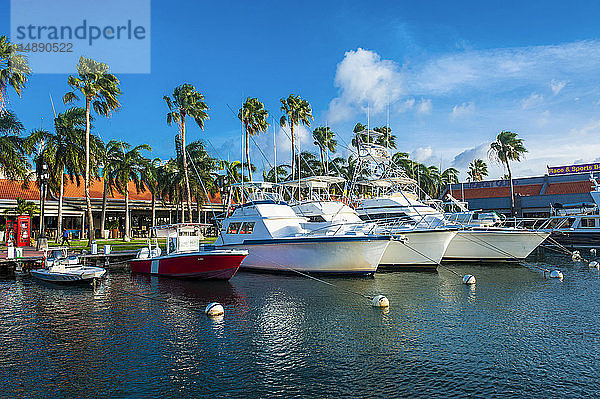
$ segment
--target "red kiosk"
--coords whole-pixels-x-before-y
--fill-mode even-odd
[[[21,247],[30,245],[30,241],[31,233],[30,235],[31,222],[30,217],[26,215],[21,215],[14,219],[7,219],[6,224],[5,237],[7,246],[12,239],[13,246]]]

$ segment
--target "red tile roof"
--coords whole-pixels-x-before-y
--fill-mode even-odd
[[[545,192],[545,195],[560,194],[584,193],[588,193],[592,190],[593,186],[590,181],[580,181],[576,182],[572,182],[558,183],[549,184]]]
[[[39,189],[34,181],[29,182],[27,190],[22,187],[23,181],[12,181],[4,179],[0,179],[0,199],[13,199],[22,198],[28,200],[39,200]],[[79,187],[76,181],[71,182],[69,178],[65,176],[64,196],[67,198],[85,198],[84,183],[81,179]],[[138,193],[133,182],[129,182],[129,198],[134,201],[137,200],[151,201],[151,194],[148,190]],[[90,194],[91,198],[102,199],[103,193],[103,179],[95,180],[90,181]],[[221,203],[220,193],[214,195],[210,195],[210,203]],[[115,199],[124,199],[124,195],[120,194],[115,190],[112,196],[109,193],[108,198]]]
[[[464,189],[464,199],[486,198],[505,197],[510,196],[510,187],[488,187],[484,188]],[[524,185],[514,186],[515,193],[524,196],[538,195],[542,187],[541,183],[532,185]],[[458,199],[463,199],[461,190],[453,190],[453,196]]]

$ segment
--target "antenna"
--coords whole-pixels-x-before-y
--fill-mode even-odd
[[[52,96],[50,92],[49,91],[50,100],[52,108],[54,115],[55,119],[57,117],[55,109],[53,102]]]
[[[243,153],[244,133],[243,112],[243,94],[241,97],[241,107],[240,109],[242,113],[242,118],[240,118],[241,130],[241,141],[240,145],[241,157],[241,202],[243,205],[244,199],[244,162]]]
[[[275,182],[277,185],[278,179],[277,158],[276,136],[275,120],[272,116],[273,126],[273,133],[274,153],[274,170]]]

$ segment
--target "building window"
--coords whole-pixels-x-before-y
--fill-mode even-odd
[[[227,234],[238,234],[240,227],[241,223],[239,222],[231,222],[228,227]]]
[[[595,218],[582,218],[581,221],[581,227],[584,228],[591,228],[595,227]]]
[[[241,228],[239,233],[242,234],[252,234],[254,228],[255,222],[244,222]]]

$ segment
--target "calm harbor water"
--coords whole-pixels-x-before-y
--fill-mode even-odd
[[[513,265],[448,265],[460,274],[475,274],[478,284],[472,288],[461,284],[459,278],[443,268],[436,273],[385,272],[370,278],[328,278],[335,284],[370,295],[381,293],[389,297],[392,307],[386,312],[369,306],[367,300],[302,277],[239,273],[228,283],[209,283],[130,275],[124,271],[110,272],[101,287],[59,287],[41,284],[27,277],[0,281],[0,397],[221,397],[406,397],[427,396],[450,397],[596,397],[600,384],[600,274],[583,263],[573,263],[568,257],[549,255],[538,265],[563,269],[565,281],[545,280],[541,273]],[[223,304],[226,312],[222,320],[211,320],[202,313],[205,305],[215,300]]]

